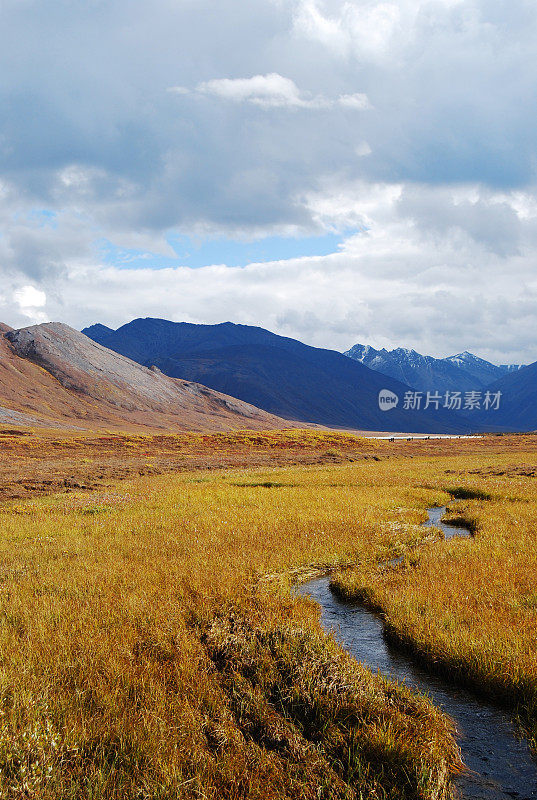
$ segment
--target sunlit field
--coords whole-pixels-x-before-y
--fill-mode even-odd
[[[456,539],[410,552],[403,563],[395,568],[355,569],[337,575],[332,582],[334,589],[347,598],[361,598],[386,613],[389,634],[433,666],[459,678],[493,699],[515,705],[537,746],[537,521],[536,467],[500,459],[464,474],[463,485],[459,486],[457,476],[448,476],[443,483],[456,494],[470,497],[454,501],[447,493],[440,502],[449,504],[447,518],[466,524],[474,534],[471,539]]]
[[[137,476],[107,486],[9,502],[1,506],[0,654],[0,795],[9,798],[297,798],[447,798],[450,774],[461,768],[451,723],[428,701],[356,664],[320,627],[318,609],[311,601],[293,598],[292,583],[317,573],[341,568],[348,586],[371,586],[398,629],[398,605],[410,631],[427,619],[428,645],[437,649],[447,636],[458,653],[490,653],[488,672],[503,674],[506,687],[515,681],[534,686],[535,605],[531,585],[531,520],[533,476],[489,473],[536,461],[525,439],[525,447],[495,455],[491,447],[476,455],[395,457],[309,466],[186,471],[179,474]],[[461,501],[477,527],[476,541],[428,544],[431,531],[420,527],[428,506],[446,502],[446,488],[462,485],[485,488],[495,499]],[[411,554],[398,574],[376,579],[376,564],[406,552]],[[450,586],[449,608],[433,620]],[[442,563],[431,591],[435,559]],[[485,608],[489,621],[478,619]]]

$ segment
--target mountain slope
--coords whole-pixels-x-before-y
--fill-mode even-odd
[[[402,399],[409,386],[379,374],[337,352],[311,347],[290,338],[282,337],[260,328],[229,323],[217,325],[198,325],[154,319],[136,319],[101,339],[106,346],[147,366],[155,365],[168,375],[202,382],[216,390],[226,392],[286,418],[337,427],[371,430],[393,430],[423,432],[462,432],[468,429],[468,423],[452,413],[442,410],[431,412],[402,410]],[[378,394],[381,389],[387,389],[398,395],[401,401],[396,408],[387,413],[379,409]],[[92,336],[93,327],[84,331]]]
[[[368,345],[356,344],[345,355],[383,374],[388,375],[407,384],[420,391],[467,391],[478,388],[481,384],[477,384],[473,378],[454,364],[450,363],[446,360],[422,355],[414,350],[399,348],[389,351],[385,349],[377,350]]]
[[[262,428],[285,427],[288,423],[248,404],[216,392],[196,383],[174,379],[144,367],[133,361],[103,347],[79,332],[61,323],[48,323],[13,331],[6,326],[0,334],[0,421],[27,424],[63,425],[90,428],[105,426],[119,428],[129,427],[177,430],[212,430],[236,428]]]
[[[113,329],[110,328],[101,324],[96,324],[91,326],[84,332],[87,336],[97,343],[102,344],[106,337],[112,333],[113,333]]]
[[[390,351],[385,349],[377,350],[368,345],[355,344],[350,350],[346,351],[345,355],[379,372],[408,384],[419,391],[459,391],[464,392],[481,389],[509,372],[518,370],[520,365],[507,365],[497,366],[466,351],[462,353],[442,359],[422,355],[414,350],[399,348]]]
[[[510,365],[498,366],[493,364],[466,351],[449,357],[443,360],[457,367],[474,379],[474,386],[471,388],[476,388],[476,381],[482,386],[486,386],[494,381],[499,379],[508,371],[516,365]]]
[[[537,361],[516,371],[508,373],[487,387],[491,394],[501,392],[498,410],[482,411],[478,419],[480,423],[486,426],[494,425],[505,430],[526,431],[537,431]]]

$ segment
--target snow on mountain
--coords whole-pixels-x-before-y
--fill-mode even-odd
[[[497,366],[467,351],[442,359],[422,355],[415,350],[401,347],[391,350],[383,349],[377,350],[369,345],[356,344],[344,354],[377,371],[406,383],[419,391],[459,391],[463,392],[481,389],[509,372],[519,369],[518,365],[507,365]]]
[[[449,357],[444,360],[454,364],[466,372],[483,385],[487,385],[499,379],[505,374],[509,372],[518,370],[520,365],[507,365],[497,366],[467,351]]]

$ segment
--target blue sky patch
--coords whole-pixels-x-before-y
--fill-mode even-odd
[[[101,257],[106,264],[120,268],[140,269],[147,268],[158,269],[183,266],[197,268],[217,264],[224,264],[231,267],[243,267],[251,263],[277,261],[305,257],[324,256],[338,252],[342,243],[350,232],[309,237],[285,237],[275,236],[248,242],[239,241],[229,238],[201,239],[182,235],[171,235],[166,239],[177,254],[175,258],[144,251],[119,247],[105,239],[99,241],[97,245]]]
[[[28,221],[39,227],[50,227],[56,230],[58,226],[58,216],[57,212],[44,208],[32,208],[25,214]]]

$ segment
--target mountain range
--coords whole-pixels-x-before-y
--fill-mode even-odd
[[[461,433],[470,430],[470,423],[458,415],[442,408],[416,411],[403,409],[402,397],[410,388],[406,383],[382,375],[336,351],[312,347],[290,338],[280,336],[258,327],[225,323],[214,325],[201,325],[148,318],[134,320],[116,330],[97,324],[84,329],[83,333],[102,345],[149,367],[154,365],[168,375],[201,383],[217,391],[226,393],[286,419],[320,424],[325,426],[360,430]],[[378,397],[382,388],[397,395],[402,401],[388,413],[379,409]]]
[[[420,391],[469,391],[482,389],[507,374],[519,370],[520,365],[507,365],[497,366],[467,351],[442,359],[422,355],[414,350],[403,348],[377,350],[368,345],[355,344],[350,350],[346,351],[345,355],[383,374],[401,381]]]
[[[98,324],[79,332],[61,323],[47,323],[16,330],[0,324],[0,423],[86,429],[221,430],[244,428],[265,429],[310,424],[358,430],[461,434],[471,430],[537,430],[537,363],[518,369],[496,367],[466,352],[448,359],[431,359],[405,350],[394,351],[407,381],[403,382],[336,351],[315,348],[257,327],[231,324],[198,325],[154,319],[137,319],[115,330]],[[467,388],[460,383],[463,372],[474,388],[502,395],[501,407],[463,412],[433,405],[428,409],[407,407],[406,396],[414,394],[418,373],[448,380],[455,391]],[[380,366],[370,348],[363,348],[373,366]],[[389,412],[383,411],[378,395],[387,398]]]
[[[487,386],[488,391],[492,393],[501,393],[501,403],[499,409],[486,412],[482,411],[475,416],[476,423],[481,425],[489,421],[500,429],[523,431],[537,431],[537,361],[514,372],[506,374],[493,383]]]
[[[466,411],[462,408],[460,412],[468,417],[475,429],[514,431],[537,431],[537,362],[525,366],[513,364],[497,366],[466,351],[448,358],[440,359],[422,355],[413,350],[399,348],[389,351],[385,349],[377,350],[367,345],[357,344],[344,354],[349,357],[385,375],[405,381],[415,389],[424,393],[428,391],[450,392],[455,391],[466,392],[479,391],[483,400],[487,391],[492,396],[499,394],[499,407]]]

